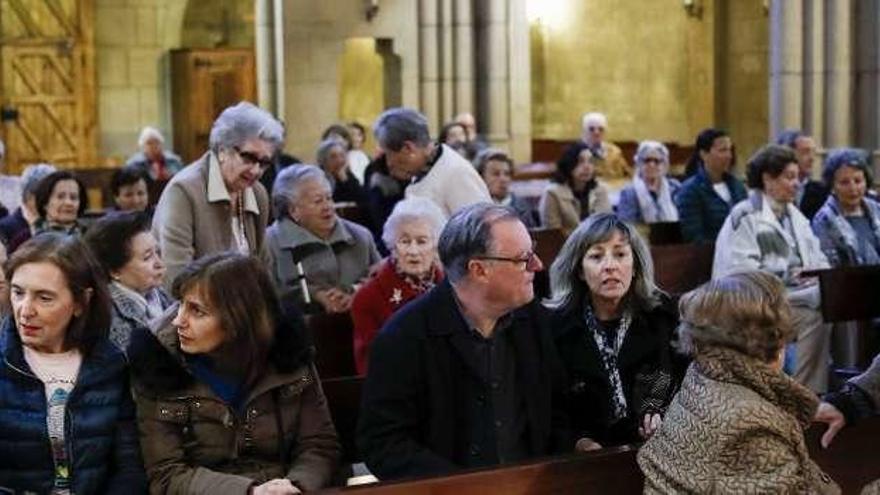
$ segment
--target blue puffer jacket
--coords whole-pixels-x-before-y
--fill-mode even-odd
[[[694,243],[714,242],[733,206],[747,198],[747,191],[742,182],[728,173],[724,174],[723,179],[730,191],[732,199],[730,203],[725,202],[716,192],[705,170],[701,167],[697,173],[684,182],[674,200],[678,209],[682,233],[685,242]]]
[[[146,492],[146,478],[143,468],[134,418],[134,408],[129,389],[124,357],[108,339],[97,345],[88,356],[84,356],[76,383],[69,397],[65,419],[66,443],[71,469],[71,491],[77,495],[124,493],[128,495]],[[0,491],[48,493],[53,486],[54,466],[46,425],[47,405],[43,383],[37,379],[24,358],[21,342],[12,318],[8,317],[0,325],[0,437]]]

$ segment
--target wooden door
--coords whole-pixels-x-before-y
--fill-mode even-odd
[[[181,49],[172,51],[172,104],[175,150],[187,162],[194,161],[207,151],[210,131],[214,121],[222,110],[241,101],[249,101],[256,104],[256,90],[255,59],[253,51],[248,49]]]
[[[38,162],[49,162],[70,167],[96,166],[95,126],[96,118],[93,25],[93,0],[0,0],[0,132],[7,146],[7,167],[14,174],[26,165]]]

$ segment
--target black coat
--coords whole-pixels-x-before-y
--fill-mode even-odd
[[[639,441],[638,424],[646,412],[663,414],[681,380],[679,358],[672,347],[671,340],[678,323],[678,313],[670,300],[665,299],[654,310],[635,312],[618,357],[618,368],[628,407],[628,416],[610,427],[612,389],[609,378],[603,367],[598,348],[592,335],[587,332],[583,304],[569,304],[552,312],[556,346],[566,371],[565,408],[571,420],[571,428],[575,438],[588,437],[605,446],[619,445]],[[661,410],[651,406],[661,403]]]
[[[463,467],[472,453],[468,438],[469,387],[471,374],[462,357],[468,346],[469,330],[455,302],[451,285],[446,281],[398,311],[383,328],[372,347],[368,374],[365,382],[357,435],[359,449],[371,471],[381,479],[445,473]],[[556,404],[561,398],[561,369],[553,347],[545,310],[536,301],[514,311],[511,332],[515,353],[517,382],[525,407],[529,456],[540,456],[572,449],[565,416]]]

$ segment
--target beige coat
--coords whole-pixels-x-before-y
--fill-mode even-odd
[[[700,354],[690,368],[659,429],[638,453],[638,462],[645,475],[645,493],[739,494],[744,493],[791,494],[840,494],[839,488],[809,457],[802,432],[810,422],[818,405],[815,395],[782,373],[736,352],[727,350],[711,350]]]
[[[591,192],[589,200],[589,212],[583,213],[580,201],[575,197],[571,188],[567,185],[554,182],[550,183],[542,195],[539,205],[539,209],[542,226],[548,228],[560,228],[566,236],[574,230],[583,218],[591,214],[602,212],[612,212],[607,185],[599,181],[595,189]]]
[[[235,248],[231,224],[231,204],[229,199],[209,198],[209,158],[213,155],[209,152],[174,176],[165,188],[158,203],[153,221],[153,233],[158,241],[167,270],[165,276],[165,284],[168,289],[173,280],[189,262],[206,255],[230,250]],[[263,250],[263,241],[268,220],[269,208],[268,194],[258,181],[245,192],[244,227],[251,253],[265,257]]]

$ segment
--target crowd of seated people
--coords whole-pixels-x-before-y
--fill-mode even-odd
[[[697,136],[687,180],[671,177],[667,146],[651,139],[639,143],[630,169],[619,148],[605,138],[607,118],[593,111],[583,117],[584,136],[563,151],[539,200],[516,194],[514,159],[480,139],[472,114],[458,115],[435,141],[425,116],[410,108],[388,109],[372,125],[378,152],[372,159],[363,150],[363,126],[330,125],[316,148],[316,163],[279,166],[285,127],[261,108],[245,102],[223,109],[211,128],[208,151],[189,166],[174,167],[155,128],[141,134],[147,164],[122,166],[111,180],[114,207],[94,222],[83,222],[88,196],[78,174],[41,164],[24,169],[15,195],[19,203],[0,222],[0,333],[0,490],[64,493],[297,493],[317,490],[339,480],[342,449],[319,372],[310,323],[316,314],[351,315],[352,366],[363,379],[356,432],[357,458],[379,480],[410,478],[645,442],[638,456],[647,492],[832,492],[837,488],[805,453],[803,430],[813,419],[830,425],[822,443],[828,445],[840,429],[880,412],[880,358],[836,392],[830,385],[830,326],[823,321],[816,269],[880,263],[880,210],[870,191],[873,176],[866,154],[854,149],[831,150],[824,162],[821,185],[810,180],[815,143],[801,131],[789,131],[748,159],[744,184],[735,176],[732,138],[723,130],[708,128]],[[715,243],[712,281],[680,298],[656,285],[651,250],[637,225],[678,222],[686,242]],[[565,241],[550,267],[538,256],[530,228],[562,230]],[[535,296],[535,275],[547,268],[551,290],[546,301]],[[364,225],[340,215],[334,203],[355,201]],[[155,180],[166,182],[153,212],[147,192]],[[819,201],[819,187],[828,191],[811,222],[802,209]]]

